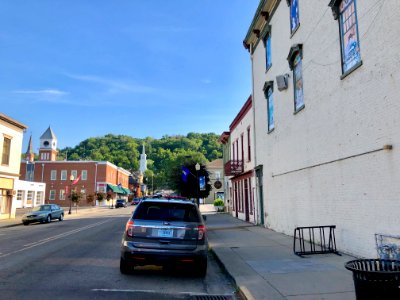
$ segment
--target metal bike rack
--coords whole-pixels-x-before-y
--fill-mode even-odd
[[[293,250],[296,255],[300,256],[304,255],[319,254],[333,253],[339,255],[340,255],[336,248],[336,243],[334,230],[336,227],[336,225],[329,225],[325,226],[295,227],[294,234]],[[296,249],[297,243],[299,248],[300,249]]]

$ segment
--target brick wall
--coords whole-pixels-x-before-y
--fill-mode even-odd
[[[96,190],[96,183],[101,182],[110,183],[116,185],[121,183],[123,187],[128,188],[128,173],[107,162],[81,161],[58,161],[54,162],[40,161],[36,161],[35,165],[34,182],[46,182],[46,190],[45,197],[46,203],[50,202],[65,206],[69,206],[69,200],[68,196],[70,191],[71,185],[70,176],[72,170],[77,171],[77,177],[81,174],[83,170],[87,170],[87,179],[85,180],[81,178],[72,188],[80,192],[86,189],[86,195],[94,194]],[[26,172],[26,162],[21,162],[21,174],[20,178],[24,180]],[[56,200],[49,200],[50,190],[56,190]],[[68,191],[65,196],[65,200],[60,200],[60,190],[64,190],[67,189]],[[61,180],[61,171],[66,169],[67,173],[66,180]],[[82,199],[79,205],[83,206],[88,205],[95,205],[87,202],[86,199]],[[51,180],[51,170],[55,170],[57,174],[56,180]]]

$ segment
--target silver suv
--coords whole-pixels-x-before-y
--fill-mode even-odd
[[[165,266],[178,264],[190,266],[197,276],[205,277],[207,269],[207,259],[208,243],[206,233],[206,228],[202,217],[196,204],[186,200],[170,199],[161,198],[159,199],[147,199],[142,201],[138,206],[132,216],[128,221],[123,235],[121,248],[120,269],[121,273],[127,274],[133,271],[134,266],[148,265],[152,264]]]

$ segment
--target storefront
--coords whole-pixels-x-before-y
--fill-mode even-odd
[[[15,207],[12,206],[14,179],[12,178],[0,177],[0,219],[7,219],[12,217],[15,216]]]

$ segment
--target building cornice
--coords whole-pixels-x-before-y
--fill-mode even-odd
[[[219,142],[223,144],[224,144],[228,141],[230,136],[230,132],[228,131],[224,131],[219,138]]]
[[[263,37],[261,33],[265,32],[264,28],[269,25],[270,20],[272,17],[281,0],[261,0],[254,16],[251,24],[248,30],[245,39],[244,37],[243,45],[247,50],[252,51]]]
[[[27,129],[29,127],[25,125],[5,115],[1,113],[0,114],[0,120],[4,121],[23,130]]]
[[[251,108],[252,106],[252,97],[251,94],[237,115],[231,124],[229,128],[230,130],[231,133],[241,121]]]

